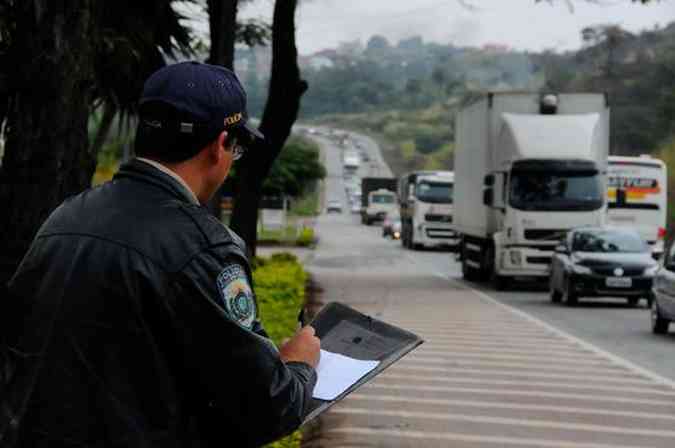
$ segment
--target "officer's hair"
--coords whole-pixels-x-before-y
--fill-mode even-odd
[[[181,132],[181,122],[192,123],[194,119],[178,110],[170,104],[160,101],[150,101],[141,105],[139,109],[139,120],[136,132],[134,147],[135,154],[139,157],[145,157],[168,163],[178,163],[191,159],[218,136],[219,132],[199,131],[195,128],[192,133]]]

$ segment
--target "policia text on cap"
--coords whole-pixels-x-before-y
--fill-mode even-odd
[[[15,370],[4,406],[13,416],[16,447],[235,447],[258,446],[295,430],[302,422],[315,383],[320,344],[311,327],[304,327],[285,345],[275,348],[259,322],[249,263],[242,240],[202,208],[229,173],[238,145],[247,146],[264,137],[247,123],[246,96],[236,76],[225,68],[190,62],[167,66],[149,77],[143,89],[135,149],[138,157],[123,166],[112,181],[66,200],[46,221],[9,285],[13,300],[17,300],[16,325],[9,337]]]

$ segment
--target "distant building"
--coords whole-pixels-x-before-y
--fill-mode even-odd
[[[481,49],[485,52],[495,54],[500,54],[507,53],[511,51],[511,49],[508,45],[504,44],[494,43],[485,43],[487,44],[483,45]]]

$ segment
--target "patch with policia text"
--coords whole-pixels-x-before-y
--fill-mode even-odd
[[[221,271],[217,278],[217,284],[220,292],[227,312],[231,319],[247,329],[251,329],[256,318],[257,314],[256,306],[253,294],[247,279],[246,273],[242,267],[236,264],[227,267]]]

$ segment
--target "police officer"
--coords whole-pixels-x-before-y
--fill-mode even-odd
[[[147,80],[142,94],[135,148],[138,158],[122,166],[113,180],[67,200],[51,214],[39,232],[8,287],[21,309],[17,334],[9,335],[13,374],[2,410],[18,438],[18,447],[240,447],[262,445],[296,429],[305,415],[315,382],[320,343],[311,327],[306,327],[278,349],[268,338],[260,324],[244,242],[209,214],[203,206],[224,181],[234,161],[262,135],[247,123],[245,92],[234,74],[221,67],[187,61],[160,69]]]

